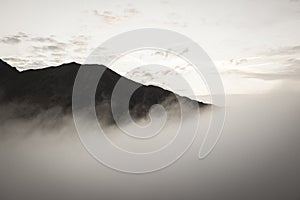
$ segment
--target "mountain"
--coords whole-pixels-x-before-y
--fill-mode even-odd
[[[72,112],[72,95],[74,82],[78,71],[82,65],[74,62],[65,64],[59,66],[33,70],[29,70],[20,72],[15,68],[0,59],[0,105],[4,106],[9,105],[14,107],[14,112],[12,117],[19,117],[28,118],[33,117],[44,111],[54,108],[59,108],[62,114],[67,114]],[[188,98],[180,96],[172,92],[153,85],[146,86],[123,77],[110,69],[102,65],[85,65],[82,67],[97,67],[102,68],[104,72],[98,84],[95,98],[97,114],[100,118],[104,118],[110,123],[114,122],[112,117],[110,103],[113,89],[120,78],[125,78],[125,83],[123,87],[134,85],[139,88],[133,94],[130,99],[129,106],[130,115],[134,118],[141,118],[147,116],[148,112],[152,105],[157,104],[161,104],[165,107],[170,107],[178,102],[176,98],[180,98],[187,104],[195,103],[195,101]],[[206,106],[201,102],[196,102],[199,107]],[[123,103],[120,98],[118,103]]]

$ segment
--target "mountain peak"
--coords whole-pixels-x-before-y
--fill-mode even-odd
[[[81,64],[74,61],[71,62],[65,63],[64,63],[60,65],[57,66],[61,66],[72,65],[77,65],[77,66],[81,65]]]
[[[19,71],[14,67],[13,67],[6,62],[4,60],[0,59],[0,74],[1,72],[3,76],[9,75],[7,74],[9,73],[16,73]]]
[[[8,63],[1,59],[0,60],[0,66],[2,66],[6,65],[10,66]]]

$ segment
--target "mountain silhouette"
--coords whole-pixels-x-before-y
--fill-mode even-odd
[[[0,106],[13,105],[15,109],[12,117],[19,117],[28,118],[33,117],[46,110],[54,108],[59,108],[61,113],[67,114],[72,112],[72,95],[75,78],[80,67],[98,67],[105,70],[98,84],[95,97],[96,109],[99,118],[105,118],[108,123],[114,123],[111,110],[111,99],[113,90],[118,81],[123,77],[125,81],[123,87],[130,85],[134,85],[139,88],[132,94],[129,103],[129,111],[132,117],[137,119],[147,116],[152,105],[161,104],[165,107],[170,107],[174,104],[178,103],[177,98],[179,98],[187,104],[197,103],[196,105],[200,107],[207,105],[201,102],[197,102],[186,97],[180,96],[172,92],[153,85],[146,86],[121,76],[103,65],[81,65],[75,62],[59,65],[61,66],[51,67],[33,70],[32,69],[20,72],[15,68],[0,59]],[[117,103],[122,103],[122,99],[119,99]],[[123,114],[119,113],[120,117]]]

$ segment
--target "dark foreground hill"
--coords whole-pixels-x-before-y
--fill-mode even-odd
[[[2,118],[6,113],[8,117],[25,118],[29,118],[37,115],[42,112],[55,108],[59,108],[61,114],[70,114],[72,111],[72,95],[74,82],[78,71],[80,67],[98,67],[103,69],[104,73],[98,84],[97,91],[95,97],[97,112],[99,118],[105,118],[107,122],[114,122],[111,113],[111,98],[113,89],[122,76],[102,65],[89,65],[83,66],[77,63],[69,63],[58,66],[20,72],[5,62],[0,59],[0,101]],[[129,106],[130,115],[134,118],[141,118],[147,116],[148,112],[152,105],[157,104],[161,104],[165,107],[169,108],[173,105],[178,103],[177,98],[179,98],[187,104],[196,105],[201,107],[207,104],[192,100],[186,97],[182,97],[172,92],[156,86],[146,86],[123,77],[126,80],[123,86],[135,84],[138,88],[133,94],[130,99]],[[5,108],[8,106],[14,106],[13,113],[7,114]],[[118,99],[118,103],[122,103],[122,99]]]

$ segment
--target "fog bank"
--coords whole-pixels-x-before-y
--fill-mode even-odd
[[[60,117],[60,125],[44,124],[39,119],[23,120],[8,120],[1,125],[0,158],[0,199],[7,199],[150,199],[252,199],[299,199],[300,171],[300,133],[299,115],[300,107],[298,103],[299,95],[295,93],[275,94],[262,95],[242,95],[228,96],[226,105],[227,115],[221,138],[211,154],[203,160],[198,160],[198,154],[208,123],[210,111],[202,112],[201,123],[196,140],[182,158],[168,168],[152,173],[140,175],[124,174],[105,167],[90,156],[83,147],[78,136],[71,116]],[[145,141],[137,146],[127,145],[130,149],[141,148],[145,151],[158,147],[171,138],[178,124],[177,117],[173,117],[162,131],[162,137],[149,144]],[[128,140],[118,135],[117,129],[109,127],[110,137],[118,144],[132,144]]]

